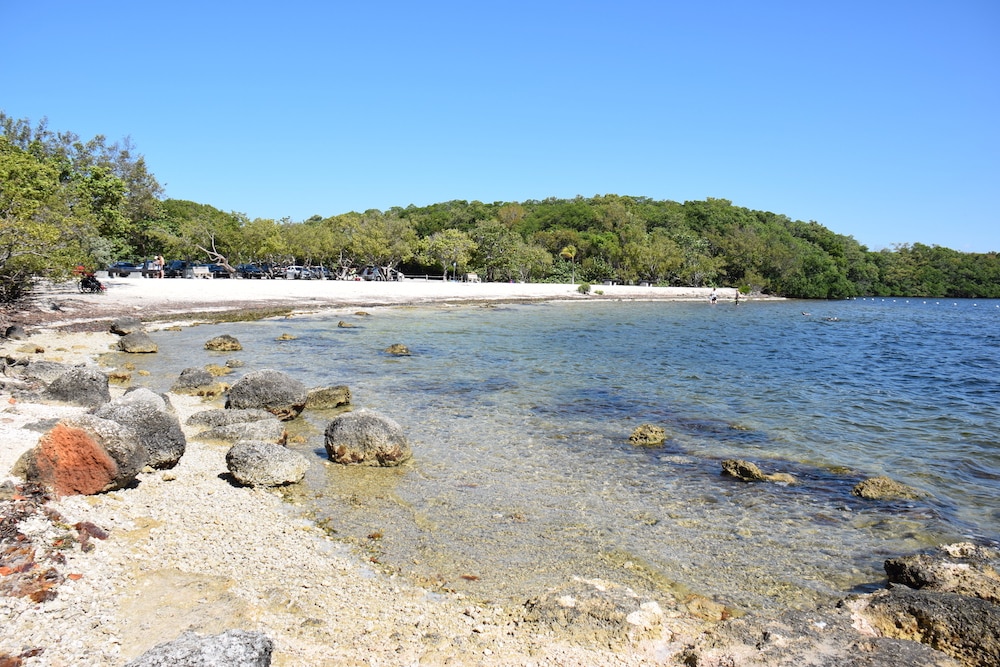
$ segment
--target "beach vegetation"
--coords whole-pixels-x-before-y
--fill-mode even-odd
[[[10,302],[23,296],[37,278],[66,279],[78,265],[94,271],[118,260],[139,261],[161,254],[170,259],[234,265],[336,267],[337,277],[353,276],[367,267],[378,267],[383,275],[431,275],[454,279],[465,273],[477,273],[487,281],[616,283],[739,288],[742,292],[821,299],[879,296],[973,297],[1000,298],[1000,254],[968,253],[917,242],[873,250],[814,221],[793,220],[782,214],[749,209],[720,198],[680,202],[614,194],[538,200],[485,202],[456,200],[426,205],[312,216],[304,221],[249,218],[245,213],[222,211],[206,203],[163,198],[163,190],[129,140],[111,143],[101,135],[85,141],[73,133],[51,131],[45,121],[35,124],[0,113],[0,300]]]

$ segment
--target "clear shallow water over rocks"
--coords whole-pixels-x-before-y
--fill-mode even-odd
[[[269,367],[285,370],[309,386],[348,384],[356,407],[378,410],[403,425],[415,457],[399,469],[357,469],[323,464],[323,414],[299,426],[299,451],[315,458],[297,500],[335,533],[359,545],[374,559],[419,580],[483,599],[521,602],[574,576],[607,578],[642,591],[696,592],[741,609],[803,607],[883,584],[882,560],[960,538],[992,542],[1000,536],[1000,446],[997,435],[1000,400],[1000,303],[992,301],[878,299],[840,302],[758,302],[742,303],[587,302],[376,309],[367,317],[347,312],[154,333],[160,352],[133,361],[153,374],[141,381],[163,391],[182,369],[237,357],[247,363],[238,373]],[[882,473],[928,494],[926,501],[872,502],[850,495],[859,480]],[[794,485],[742,483],[720,475],[722,459],[749,459],[767,472],[789,472],[800,481]],[[627,441],[634,428],[646,422],[664,426],[669,437],[662,447],[636,447]],[[207,353],[203,342],[223,332],[236,336],[245,349],[234,353]],[[394,343],[406,344],[412,354],[401,358],[383,352]]]

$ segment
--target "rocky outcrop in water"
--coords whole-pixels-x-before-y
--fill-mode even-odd
[[[765,473],[755,464],[744,460],[732,459],[722,461],[722,471],[724,475],[727,475],[746,482],[769,482],[784,483],[788,484],[795,483],[795,478],[791,475],[787,473]]]
[[[204,636],[188,631],[173,641],[157,645],[139,657],[127,663],[125,667],[268,667],[271,663],[271,658],[274,648],[272,640],[260,632],[233,629],[216,635]]]
[[[901,500],[922,498],[924,494],[910,487],[896,481],[886,476],[878,476],[861,481],[853,487],[852,494],[865,499],[876,500]]]
[[[884,567],[890,582],[901,584],[914,589],[950,592],[980,598],[995,604],[1000,604],[1000,554],[997,550],[969,543],[957,543],[940,546],[931,553],[913,555],[885,560]]]
[[[228,470],[239,483],[248,486],[256,486],[273,487],[296,483],[302,480],[309,466],[309,461],[302,455],[274,442],[254,440],[244,440],[236,444],[227,452],[226,461]]]
[[[328,387],[311,389],[308,393],[307,402],[307,408],[312,409],[334,409],[350,405],[352,400],[351,390],[345,385],[339,385]]]
[[[265,369],[248,373],[232,385],[229,391],[225,405],[226,409],[244,409],[253,408],[266,410],[278,418],[285,421],[293,419],[299,415],[305,407],[308,397],[308,391],[304,384],[283,371]]]
[[[361,410],[342,415],[330,422],[325,431],[325,449],[330,460],[341,464],[356,464],[372,466],[393,466],[398,465],[411,457],[412,452],[400,425],[391,419],[370,410]]]
[[[663,444],[666,440],[666,433],[665,428],[651,424],[643,424],[634,429],[628,440],[633,444],[641,446],[657,446]]]
[[[241,351],[243,348],[240,342],[235,337],[225,334],[213,338],[206,342],[204,346],[206,350],[215,351]]]
[[[136,331],[123,336],[119,341],[118,347],[122,352],[139,354],[154,353],[158,351],[157,345],[147,333],[143,331]]]

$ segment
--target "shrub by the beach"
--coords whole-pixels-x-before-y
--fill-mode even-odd
[[[86,407],[95,407],[109,401],[111,397],[108,376],[99,370],[88,368],[72,368],[53,380],[42,393],[43,400],[51,400]]]
[[[83,414],[62,420],[40,438],[38,445],[24,454],[15,467],[15,472],[28,480],[39,484],[60,496],[73,495],[89,495],[123,488],[131,484],[148,459],[148,452],[134,429],[114,421],[103,419],[91,414]]]
[[[94,412],[95,416],[117,422],[133,429],[148,452],[147,464],[155,468],[162,469],[174,467],[183,455],[186,449],[187,441],[177,417],[168,410],[169,405],[163,398],[147,388],[139,388],[97,408]]]
[[[205,343],[205,349],[212,351],[241,351],[243,348],[240,342],[235,337],[225,334],[213,338]]]
[[[362,410],[341,415],[330,422],[325,431],[325,449],[330,460],[338,463],[374,466],[393,466],[398,465],[412,456],[412,452],[400,425],[393,420],[370,410]]]
[[[118,347],[122,351],[128,353],[137,353],[141,354],[150,353],[156,353],[158,349],[157,345],[148,334],[143,331],[136,331],[123,336],[119,341]]]
[[[226,456],[227,468],[234,478],[242,485],[273,487],[296,483],[302,480],[309,466],[309,461],[302,455],[274,442],[251,440],[243,440],[231,447]]]
[[[591,289],[591,285],[588,283],[581,283],[577,289],[578,292],[585,295],[590,293]]]
[[[283,421],[291,420],[298,416],[305,407],[308,397],[308,391],[304,384],[283,371],[264,369],[248,373],[233,384],[227,397],[225,407],[233,409],[257,408],[267,410]]]

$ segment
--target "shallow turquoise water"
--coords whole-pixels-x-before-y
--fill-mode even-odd
[[[182,368],[238,357],[250,368],[282,368],[310,386],[348,384],[356,406],[378,410],[402,424],[414,448],[414,461],[399,470],[356,470],[323,464],[322,431],[329,416],[318,416],[300,449],[317,460],[307,479],[306,507],[339,535],[358,543],[383,564],[418,579],[496,601],[522,601],[573,576],[608,578],[644,590],[691,590],[744,609],[804,606],[881,584],[883,559],[947,540],[995,541],[1000,535],[1000,446],[996,437],[1000,402],[1000,309],[997,301],[894,300],[833,302],[753,302],[742,304],[590,302],[376,309],[367,317],[348,312],[156,333],[160,354],[139,361],[153,371],[149,384],[165,390]],[[860,479],[882,473],[930,494],[926,501],[875,503],[851,497],[850,488]],[[738,483],[720,476],[720,461],[734,456],[754,461],[767,471],[791,472],[801,483],[792,486]],[[635,448],[627,437],[641,423],[664,425],[671,437],[663,448]],[[219,355],[202,350],[204,341],[223,332],[239,337],[246,351]],[[393,358],[382,351],[392,343],[406,344],[413,356]],[[275,341],[282,332],[296,335],[296,340]],[[337,328],[342,319],[358,327]]]

